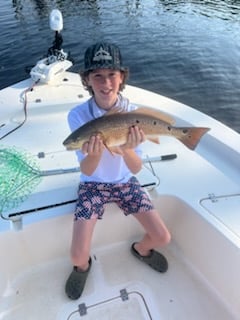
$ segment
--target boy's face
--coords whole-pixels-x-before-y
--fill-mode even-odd
[[[97,69],[89,73],[87,80],[88,85],[91,87],[94,93],[94,97],[98,106],[106,110],[110,109],[116,101],[120,86],[123,81],[123,75],[120,70],[104,69]]]

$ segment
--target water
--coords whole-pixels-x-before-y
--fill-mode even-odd
[[[1,51],[0,70],[0,89],[26,78],[25,68],[34,65],[47,51],[52,44],[54,34],[49,28],[49,13],[54,8],[61,9],[64,20],[64,27],[62,34],[64,40],[63,47],[65,51],[70,51],[75,63],[72,71],[78,71],[83,63],[82,58],[85,48],[94,42],[102,39],[114,42],[120,46],[124,58],[124,62],[131,70],[129,84],[136,85],[178,100],[204,112],[223,122],[240,133],[240,1],[228,0],[136,0],[120,0],[116,1],[108,0],[11,0],[0,0],[0,47]]]

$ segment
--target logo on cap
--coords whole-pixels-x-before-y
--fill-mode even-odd
[[[112,57],[109,52],[105,50],[101,47],[100,48],[95,54],[93,58],[93,61],[97,62],[102,60],[106,60],[111,61],[113,60]]]

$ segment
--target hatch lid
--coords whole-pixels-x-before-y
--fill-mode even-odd
[[[201,206],[205,209],[211,214],[239,237],[240,237],[240,194],[223,195],[219,196],[215,196],[215,194],[209,194],[209,198],[205,198],[200,201]]]
[[[148,320],[152,319],[149,309],[145,300],[141,293],[136,291],[128,293],[126,289],[121,289],[119,295],[106,300],[101,301],[92,305],[87,305],[84,303],[82,303],[73,309],[70,313],[68,317],[69,320],[77,320],[82,319],[86,320],[90,320],[123,319],[129,319]]]

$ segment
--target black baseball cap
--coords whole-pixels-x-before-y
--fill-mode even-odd
[[[115,44],[111,44],[106,42],[99,42],[87,48],[85,52],[84,59],[84,72],[91,71],[98,69],[109,69],[120,70],[124,71],[128,68],[122,66],[122,59],[121,55],[120,50]]]

